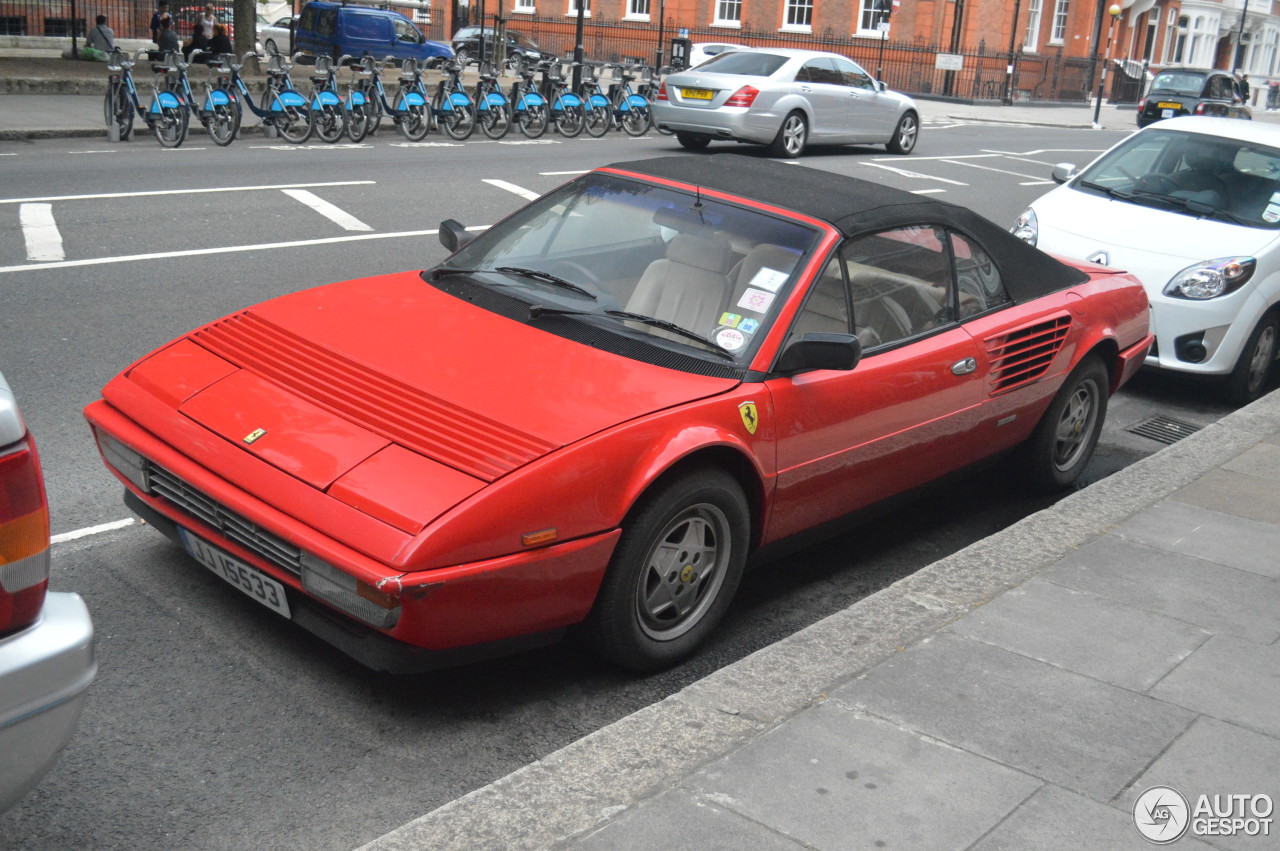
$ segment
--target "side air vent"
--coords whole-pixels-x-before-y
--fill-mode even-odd
[[[991,395],[999,394],[1036,381],[1045,373],[1064,344],[1071,322],[1070,315],[1064,315],[1001,335],[987,338],[985,342],[990,359]]]

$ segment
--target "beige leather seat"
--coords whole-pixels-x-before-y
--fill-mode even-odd
[[[726,306],[728,294],[727,272],[732,261],[731,246],[727,239],[717,235],[702,236],[683,233],[676,235],[667,246],[667,257],[651,263],[643,274],[626,306],[626,310],[672,322],[697,333],[709,333]]]

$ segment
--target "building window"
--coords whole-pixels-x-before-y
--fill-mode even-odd
[[[513,12],[531,14],[536,12],[535,0],[515,0]]]
[[[742,0],[717,0],[716,5],[714,24],[720,25],[741,26],[741,14]]]
[[[590,17],[591,13],[591,0],[568,0],[568,10],[566,15],[575,17],[578,13],[578,3],[581,2],[584,17]]]
[[[858,24],[858,34],[881,36],[877,25],[882,21],[888,22],[891,9],[891,0],[861,0]]]
[[[650,0],[628,0],[625,18],[629,19],[650,20]]]
[[[1050,40],[1050,44],[1062,44],[1065,39],[1067,24],[1069,0],[1056,0],[1051,35]]]
[[[807,31],[811,30],[813,7],[813,0],[787,0],[785,8],[784,29],[793,29]]]
[[[1026,34],[1024,41],[1024,50],[1033,53],[1037,50],[1039,33],[1041,24],[1041,18],[1042,0],[1029,0],[1028,9],[1028,20]]]

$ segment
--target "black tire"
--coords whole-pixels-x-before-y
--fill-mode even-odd
[[[210,118],[206,126],[207,133],[217,146],[227,146],[234,140],[238,127],[237,113],[232,103],[213,105]]]
[[[340,104],[326,104],[318,111],[313,111],[315,118],[315,134],[321,141],[330,144],[340,141],[346,134],[346,112]]]
[[[918,117],[914,112],[908,111],[899,120],[891,140],[887,143],[886,148],[890,153],[902,155],[910,154],[915,147],[918,140],[920,127]]]
[[[583,129],[587,136],[594,138],[603,137],[608,131],[612,122],[612,106],[587,106],[590,102],[588,97],[584,97],[584,118]]]
[[[695,133],[676,132],[675,135],[678,142],[681,146],[687,150],[694,151],[701,151],[706,149],[709,145],[711,140],[708,135]]]
[[[353,104],[347,109],[346,132],[349,139],[356,144],[362,142],[368,134],[370,125],[369,107],[367,103]]]
[[[1109,373],[1097,355],[1089,355],[1080,362],[1067,378],[1017,458],[1021,473],[1029,486],[1038,492],[1049,493],[1065,489],[1075,484],[1091,459],[1105,421],[1110,383]]]
[[[275,115],[276,126],[282,139],[292,144],[302,144],[310,139],[314,131],[315,117],[309,106],[286,107]]]
[[[433,99],[432,105],[439,125],[442,131],[451,138],[459,141],[463,141],[470,137],[474,131],[476,122],[473,104],[468,104],[464,107],[452,104],[449,110],[442,110],[445,95],[443,91],[438,90]]]
[[[533,139],[539,138],[545,133],[549,123],[546,104],[526,105],[525,109],[516,113],[516,122],[522,134],[527,137]]]
[[[633,137],[640,137],[647,133],[652,124],[649,107],[639,107],[631,105],[628,109],[622,112],[621,123],[624,132]]]
[[[1275,367],[1280,330],[1277,310],[1272,310],[1264,315],[1254,327],[1226,383],[1226,389],[1229,402],[1242,406],[1259,398],[1266,392],[1269,379]]]
[[[109,128],[113,125],[119,127],[119,137],[121,141],[127,141],[131,134],[133,126],[134,110],[125,88],[122,84],[117,86],[110,87],[104,99],[104,118]]]
[[[511,121],[507,105],[495,106],[490,104],[483,110],[477,110],[477,122],[485,136],[495,140],[504,138],[510,130]]]
[[[398,126],[401,132],[409,142],[418,142],[425,138],[430,129],[430,125],[428,109],[425,105],[409,104],[403,99],[396,105],[397,111],[402,112]]]
[[[606,659],[635,671],[655,671],[684,660],[711,634],[724,615],[738,587],[745,563],[750,532],[749,507],[741,488],[731,475],[716,469],[703,469],[690,472],[645,496],[623,523],[623,532],[585,626],[587,636],[596,651]]]
[[[586,122],[583,106],[565,106],[559,110],[552,110],[553,122],[557,132],[564,138],[575,138],[582,133]]]
[[[154,118],[152,125],[153,132],[157,140],[164,148],[178,148],[186,138],[189,122],[189,114],[185,106],[177,107],[161,107],[159,115]]]
[[[808,133],[807,121],[802,113],[794,110],[785,117],[774,139],[768,146],[768,154],[773,157],[796,159],[802,155],[807,145]]]

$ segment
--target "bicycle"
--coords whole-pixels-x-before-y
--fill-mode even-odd
[[[543,65],[543,94],[550,106],[550,118],[558,133],[567,138],[572,138],[581,134],[585,124],[585,113],[582,101],[577,95],[569,90],[569,83],[565,79],[562,65],[558,61]]]
[[[268,53],[267,85],[262,98],[262,108],[254,104],[244,83],[239,74],[240,65],[234,66],[233,80],[239,93],[253,112],[260,117],[265,125],[272,128],[287,142],[294,144],[304,144],[312,135],[314,128],[314,114],[306,97],[294,87],[289,73],[295,63],[277,53]],[[257,54],[245,53],[246,59]]]
[[[512,66],[516,74],[516,78],[512,85],[508,99],[511,106],[512,121],[520,130],[522,134],[529,138],[539,138],[545,133],[548,123],[547,102],[531,83],[537,72],[537,66],[518,60]]]
[[[431,102],[432,116],[444,132],[452,138],[459,141],[469,138],[474,130],[476,121],[476,110],[471,98],[467,93],[460,80],[462,67],[458,62],[446,61],[442,66],[444,73]]]
[[[357,143],[371,132],[384,113],[390,116],[403,136],[410,141],[421,141],[429,132],[431,125],[427,93],[421,78],[426,62],[409,58],[401,62],[394,107],[388,102],[380,76],[382,68],[395,60],[390,56],[377,64],[372,57],[364,56],[353,68],[353,74],[362,78],[357,81],[353,75],[352,90],[348,100],[349,107],[348,134]]]
[[[222,57],[210,55],[198,50],[192,52],[187,61],[178,60],[176,53],[169,64],[171,72],[166,75],[166,88],[176,94],[190,116],[194,116],[217,145],[226,147],[233,139],[239,123],[234,116],[235,108],[227,91],[214,85],[214,74],[221,66]],[[197,99],[191,87],[187,71],[197,58],[205,55],[209,77],[205,84],[205,95],[198,108]],[[178,147],[185,138],[189,124],[189,116],[184,122],[181,137],[171,147]]]
[[[583,104],[584,116],[583,128],[588,136],[596,138],[603,137],[613,123],[613,106],[601,87],[599,80],[603,71],[614,66],[583,64],[581,83],[577,93]]]
[[[501,88],[496,70],[487,62],[480,70],[474,98],[476,122],[488,138],[500,139],[506,136],[509,131],[512,119],[510,103]]]
[[[647,97],[638,94],[632,90],[630,83],[637,79],[636,68],[632,68],[620,68],[620,82],[614,84],[610,90],[611,115],[618,126],[630,136],[637,137],[644,135],[652,124],[650,102]],[[647,72],[647,68],[641,66],[641,75]]]
[[[204,108],[209,115],[205,127],[211,139],[219,146],[229,145],[236,138],[241,122],[240,106],[236,101],[234,88],[231,83],[230,70],[236,58],[233,54],[219,54],[211,57],[208,62],[209,80],[206,84],[207,93]]]
[[[187,116],[186,109],[176,94],[156,83],[152,84],[153,94],[150,104],[145,109],[142,105],[130,69],[149,51],[141,50],[136,53],[133,61],[129,61],[125,52],[117,48],[110,53],[108,59],[109,84],[104,103],[104,112],[109,132],[116,130],[121,141],[127,141],[132,133],[135,112],[155,134],[158,141],[165,147],[177,147],[185,137]],[[168,60],[177,59],[178,54],[165,54],[165,61],[152,64],[152,70],[158,76],[171,74],[174,65]]]
[[[310,108],[314,117],[314,133],[325,143],[334,144],[347,134],[347,109],[338,91],[337,66],[349,61],[350,57],[344,55],[336,64],[330,55],[317,55],[314,68],[310,78],[311,86]]]

